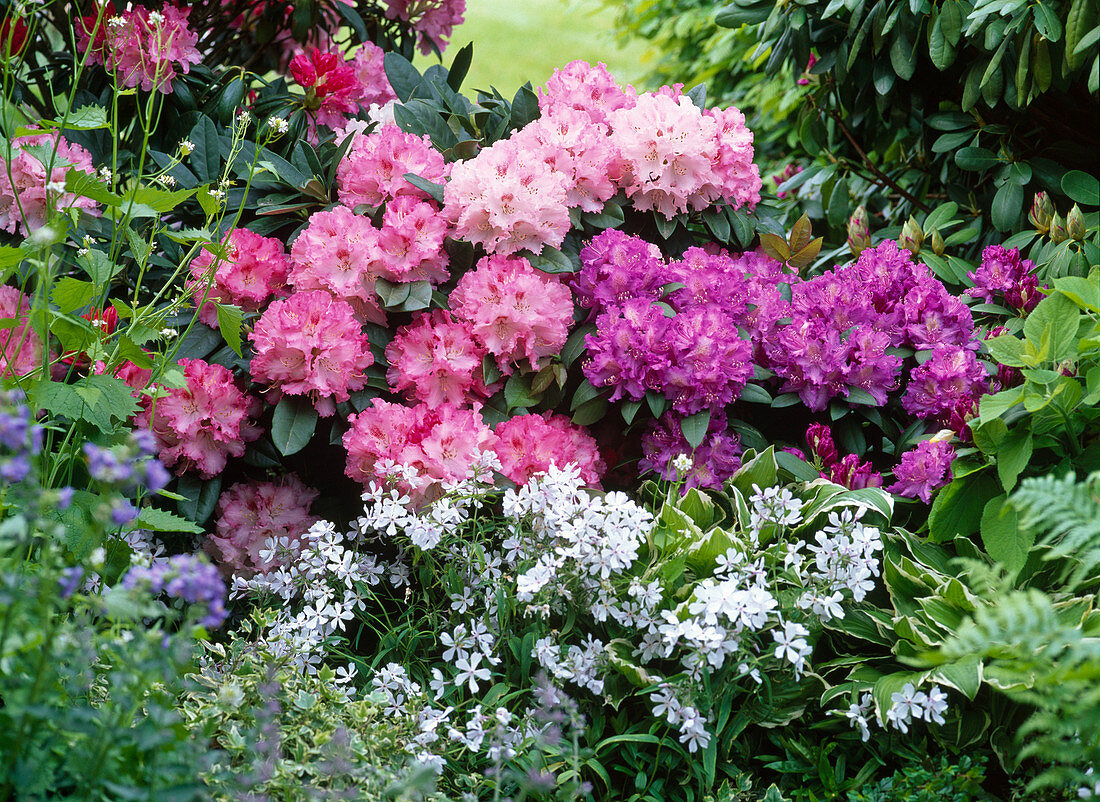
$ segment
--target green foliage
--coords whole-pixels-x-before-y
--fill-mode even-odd
[[[848,793],[847,802],[971,802],[990,799],[989,795],[980,788],[985,777],[984,761],[981,757],[975,760],[963,755],[955,764],[944,755],[936,766],[928,767],[923,765],[909,766],[880,781],[873,786]]]

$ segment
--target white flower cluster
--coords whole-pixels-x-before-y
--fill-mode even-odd
[[[884,722],[875,710],[874,719],[879,727],[886,728],[891,725],[904,733],[908,733],[910,724],[917,719],[941,725],[945,723],[944,713],[948,709],[947,694],[935,683],[926,693],[917,689],[913,683],[907,681],[900,692],[896,692],[891,695],[891,707],[886,714],[887,722]],[[870,693],[863,693],[859,702],[850,704],[846,711],[830,711],[834,715],[845,715],[852,727],[858,729],[864,742],[870,739],[870,725],[874,708],[873,698]]]

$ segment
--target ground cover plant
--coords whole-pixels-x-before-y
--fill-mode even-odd
[[[512,95],[463,89],[474,48],[442,55],[466,4],[456,0],[126,6],[5,3],[0,155],[0,588],[0,707],[4,797],[711,800],[1066,799],[1100,795],[1097,477],[1100,473],[1100,185],[1086,162],[1064,164],[1024,216],[1005,204],[1031,186],[1003,142],[993,192],[894,153],[909,172],[890,175],[870,157],[838,174],[860,209],[835,212],[820,164],[771,190],[758,145],[772,158],[783,138],[703,84],[622,85],[602,65],[575,60]],[[859,101],[858,34],[844,71],[805,10],[771,52],[777,65],[810,29],[823,64],[807,77]],[[1090,11],[1074,3],[1063,76],[1073,92]],[[726,10],[717,22],[778,26],[770,6]],[[1033,13],[1039,36],[1058,42],[1048,10]],[[826,113],[855,128],[858,117],[842,104]],[[440,62],[414,67],[415,51]]]

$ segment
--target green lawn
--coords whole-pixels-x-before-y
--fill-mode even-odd
[[[639,79],[647,70],[644,45],[635,45],[624,48],[614,41],[613,25],[614,13],[597,0],[468,0],[464,23],[455,30],[443,58],[448,65],[459,48],[472,41],[474,45],[473,65],[463,85],[466,93],[472,95],[474,90],[494,86],[509,99],[524,82],[529,81],[536,87],[545,82],[556,68],[576,59],[583,59],[592,63],[603,61],[620,81],[630,82]],[[435,57],[420,56],[415,63],[421,70],[434,62]]]

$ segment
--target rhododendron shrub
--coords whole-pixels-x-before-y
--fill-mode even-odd
[[[220,365],[211,364],[199,359],[180,359],[186,387],[162,390],[159,395],[142,397],[141,410],[135,418],[136,425],[151,430],[156,437],[160,461],[178,473],[194,471],[204,478],[210,478],[223,471],[229,457],[242,457],[247,443],[258,438],[261,432],[254,422],[260,411],[259,400],[238,388],[231,371]]]
[[[490,394],[483,381],[482,360],[487,351],[474,339],[472,326],[467,322],[455,322],[448,311],[436,310],[428,314],[421,314],[412,325],[401,328],[386,349],[386,358],[390,366],[387,377],[392,387],[399,392],[406,392],[410,398],[435,406],[444,403],[461,406],[476,398],[483,399]]]
[[[90,198],[69,192],[65,188],[66,174],[71,168],[90,175],[94,173],[91,156],[85,148],[78,144],[69,142],[57,132],[15,136],[0,151],[0,230],[27,235],[45,224],[51,210],[80,209],[94,215],[99,214],[96,202]]]
[[[113,3],[107,3],[99,14],[85,16],[77,27],[79,52],[87,54],[90,63],[102,65],[115,76],[122,86],[139,87],[146,91],[156,90],[166,94],[172,92],[172,82],[178,71],[187,74],[192,66],[200,63],[202,57],[196,47],[198,36],[188,25],[189,8],[181,8],[170,3],[153,12],[139,5],[115,15]]]
[[[269,401],[275,402],[284,395],[305,396],[323,416],[333,415],[336,403],[348,401],[351,392],[361,389],[367,383],[364,371],[374,363],[368,339],[350,305],[324,291],[315,290],[294,293],[286,299],[273,302],[258,319],[250,336],[255,352],[250,368],[254,380],[271,388],[267,394]]]
[[[224,572],[249,576],[286,563],[288,555],[299,552],[301,536],[319,519],[309,514],[309,508],[320,492],[307,486],[295,474],[287,474],[272,482],[237,483],[222,493],[217,502],[218,517],[214,531],[203,546]],[[268,540],[275,540],[274,549]]]
[[[285,294],[287,281],[291,266],[281,241],[270,237],[262,237],[242,227],[232,232],[226,245],[226,258],[217,257],[211,252],[204,249],[190,264],[191,278],[188,282],[202,322],[212,328],[218,325],[216,303],[234,304],[246,312],[258,312],[271,297]]]

